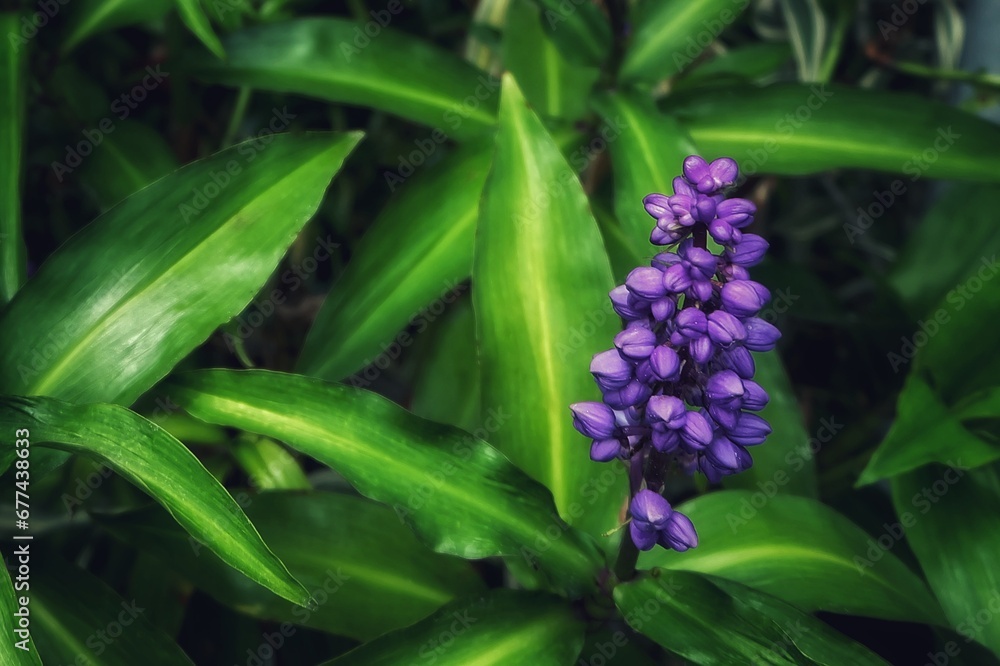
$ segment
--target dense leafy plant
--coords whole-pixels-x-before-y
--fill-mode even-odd
[[[998,359],[991,325],[1000,310],[997,274],[1000,128],[975,113],[996,102],[997,78],[959,66],[964,17],[951,2],[882,5],[831,0],[608,0],[352,1],[344,11],[274,0],[73,0],[0,13],[0,466],[7,575],[0,577],[0,664],[661,664],[771,664],[996,663],[1000,653]],[[683,216],[709,225],[667,259],[654,244],[680,240]],[[945,103],[947,79],[972,87],[961,108]],[[704,475],[673,474],[668,454]]]

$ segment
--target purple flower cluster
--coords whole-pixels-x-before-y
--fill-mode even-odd
[[[746,447],[761,444],[772,429],[757,413],[769,402],[767,392],[753,380],[755,369],[752,353],[772,350],[781,334],[773,325],[755,316],[771,295],[764,286],[749,279],[747,268],[761,261],[769,244],[759,236],[741,231],[753,221],[756,206],[746,199],[725,197],[724,190],[735,182],[739,170],[735,161],[725,157],[709,163],[694,155],[683,161],[683,176],[673,179],[674,195],[651,194],[644,198],[645,210],[657,221],[650,240],[658,246],[676,245],[676,251],[657,254],[649,267],[638,267],[610,295],[615,311],[624,319],[625,329],[614,338],[615,348],[595,355],[590,368],[603,395],[603,401],[572,404],[575,428],[593,440],[590,457],[597,461],[628,460],[631,468],[630,538],[641,551],[657,545],[682,551],[697,545],[697,535],[690,519],[674,511],[662,494],[666,472],[675,464],[689,473],[700,471],[712,482],[750,468],[753,461]],[[706,249],[709,236],[724,249],[718,256]]]

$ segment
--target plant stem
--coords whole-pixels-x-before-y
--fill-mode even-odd
[[[250,87],[244,86],[239,89],[233,112],[224,135],[222,143],[222,149],[232,145],[235,139],[245,114],[250,97],[252,91]]]
[[[622,537],[614,567],[614,573],[618,581],[627,581],[634,577],[639,552],[632,540],[630,534],[626,533]]]

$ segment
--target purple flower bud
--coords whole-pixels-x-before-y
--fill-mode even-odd
[[[706,223],[715,218],[716,216],[717,205],[714,199],[702,195],[695,198],[691,207],[691,217],[698,222]]]
[[[739,414],[739,407],[724,404],[710,403],[707,408],[710,416],[716,422],[724,429],[729,430],[737,426]]]
[[[767,421],[755,414],[745,412],[740,414],[735,427],[729,430],[728,436],[734,443],[745,446],[750,446],[763,443],[772,430]]]
[[[634,298],[625,285],[621,285],[612,290],[609,294],[614,309],[618,315],[627,320],[637,320],[644,317],[640,304],[634,300]]]
[[[667,521],[666,525],[660,533],[659,542],[661,546],[671,548],[680,552],[696,547],[698,543],[698,537],[693,524],[687,516],[677,511],[673,511]]]
[[[651,301],[661,298],[666,295],[667,291],[663,283],[663,273],[655,267],[639,267],[630,272],[625,283],[629,291],[637,296]]]
[[[730,158],[721,158],[713,161],[709,166],[703,158],[696,156],[690,156],[683,161],[683,172],[688,181],[695,185],[699,192],[706,193],[711,193],[735,182],[738,172],[736,162]]]
[[[657,530],[662,529],[666,526],[668,517],[673,513],[672,508],[667,500],[657,493],[648,489],[643,489],[638,491],[631,501],[629,510],[634,522],[644,523]]]
[[[745,391],[743,383],[739,376],[734,371],[726,369],[714,374],[707,380],[704,393],[709,402],[718,404],[734,406],[737,410]]]
[[[590,454],[591,459],[597,462],[607,462],[620,456],[623,451],[620,440],[615,439],[593,440],[591,447]]]
[[[651,310],[653,317],[656,321],[665,321],[671,317],[676,310],[676,303],[673,297],[668,296],[657,300],[652,303]]]
[[[722,245],[729,245],[737,241],[742,237],[736,235],[740,233],[736,230],[724,220],[720,219],[714,219],[708,223],[708,232],[716,242]]]
[[[622,388],[633,379],[633,365],[623,358],[615,348],[595,355],[592,360],[590,370],[602,391]]]
[[[687,412],[683,401],[676,397],[664,395],[655,395],[650,397],[647,406],[647,412],[651,418],[651,422],[656,426],[660,424],[670,430],[678,430],[684,426],[687,416]]]
[[[726,310],[737,316],[743,317],[755,315],[770,298],[770,292],[762,285],[750,280],[738,280],[726,283],[722,288],[721,293],[722,304]]]
[[[687,339],[692,339],[698,337],[707,333],[708,321],[704,312],[696,308],[685,308],[675,316],[675,323],[676,331]]]
[[[769,401],[769,397],[765,390],[756,382],[746,379],[743,380],[744,394],[742,401],[742,407],[747,410],[758,411],[764,408]]]
[[[572,404],[570,408],[574,414],[573,423],[574,427],[584,435],[593,439],[605,439],[613,436],[617,427],[616,418],[613,410],[603,403],[595,402],[582,402]]]
[[[675,294],[679,294],[688,289],[691,285],[691,279],[688,270],[681,262],[668,268],[662,275],[663,285],[667,292]]]
[[[652,390],[648,385],[636,380],[634,380],[621,389],[609,391],[603,393],[604,400],[611,408],[622,410],[645,403],[652,394]]]
[[[741,465],[739,447],[728,438],[718,432],[704,452],[706,456],[713,466],[725,472],[732,472],[740,469]]]
[[[751,317],[744,322],[747,334],[745,345],[750,351],[764,352],[772,350],[781,335],[780,331],[774,326],[765,320],[755,317]]]
[[[697,190],[682,176],[679,176],[672,179],[672,186],[674,194],[688,196],[693,198],[698,194]]]
[[[749,280],[749,273],[744,267],[726,263],[722,267],[720,272],[725,279],[730,282],[740,280]]]
[[[745,267],[749,267],[755,265],[761,261],[769,247],[768,242],[760,236],[753,234],[743,234],[741,241],[725,251],[724,255],[727,260],[735,264]]]
[[[661,224],[658,222],[657,226],[652,229],[650,236],[650,242],[655,245],[670,245],[680,240],[690,233],[690,229],[673,222]]]
[[[648,527],[645,523],[640,524],[635,521],[631,521],[629,528],[630,536],[637,549],[641,551],[647,551],[652,549],[656,544],[659,532]]]
[[[673,430],[668,430],[662,431],[654,429],[651,435],[651,440],[654,448],[661,453],[667,453],[676,449],[679,445],[681,440],[677,431]]]
[[[614,339],[615,346],[624,356],[634,360],[643,360],[649,357],[656,345],[656,334],[649,329],[639,326],[631,326],[618,334]]]
[[[750,200],[739,198],[734,198],[721,202],[717,207],[717,212],[718,218],[722,220],[730,226],[736,229],[740,229],[752,223],[754,214],[756,213],[756,207]]]
[[[705,249],[694,247],[691,238],[681,243],[678,249],[678,254],[687,264],[690,269],[695,269],[702,274],[703,278],[711,278],[715,273],[717,266],[717,258]]]
[[[689,411],[684,426],[681,431],[681,438],[690,450],[694,451],[698,451],[703,449],[710,444],[714,435],[712,427],[704,416],[699,412]]]
[[[693,360],[697,363],[707,363],[714,356],[715,350],[709,335],[701,335],[689,341],[688,350]]]
[[[707,331],[713,342],[723,348],[728,348],[736,342],[742,342],[747,336],[747,332],[743,324],[733,315],[723,310],[718,310],[708,315],[708,326]]]
[[[652,193],[643,198],[643,202],[646,212],[652,217],[657,219],[671,215],[669,208],[669,199],[666,195],[658,193]]]
[[[692,284],[688,291],[691,296],[697,300],[705,302],[710,300],[713,295],[713,286],[711,281],[707,279],[692,281]]]
[[[732,370],[743,379],[751,379],[755,373],[755,364],[752,355],[745,347],[736,346],[730,349],[722,351],[719,355],[719,360],[722,366]]]
[[[675,381],[679,378],[680,366],[680,358],[674,349],[664,345],[661,345],[656,347],[650,356],[650,362],[653,373],[661,380],[666,381]]]

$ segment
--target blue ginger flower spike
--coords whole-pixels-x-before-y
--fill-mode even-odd
[[[663,497],[666,471],[676,466],[690,474],[701,472],[712,482],[750,468],[753,460],[747,448],[762,444],[772,429],[757,413],[769,402],[767,392],[753,380],[755,369],[752,353],[773,350],[781,332],[756,314],[771,297],[765,286],[751,280],[747,269],[761,261],[768,248],[767,240],[742,230],[753,222],[756,206],[749,200],[725,196],[739,175],[736,161],[723,157],[710,163],[693,155],[683,161],[683,175],[673,179],[673,195],[649,194],[642,202],[655,223],[650,239],[653,244],[670,248],[654,257],[650,266],[637,267],[610,295],[613,306],[625,327],[614,339],[614,348],[594,355],[590,369],[603,395],[603,401],[571,404],[574,428],[592,440],[590,455],[596,461],[625,460],[630,468],[629,538],[638,550],[649,550],[657,545],[682,552],[698,545],[695,527]],[[724,249],[717,256],[707,249],[708,236]]]

